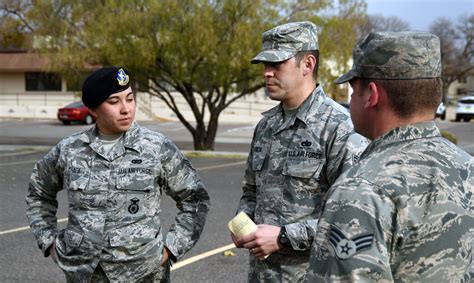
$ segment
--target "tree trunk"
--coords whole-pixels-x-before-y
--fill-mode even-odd
[[[216,113],[214,113],[210,115],[210,119],[208,124],[206,142],[205,140],[206,147],[210,150],[214,150],[215,146],[215,139],[217,134],[218,126],[218,120],[220,112]]]
[[[194,150],[206,150],[204,142],[205,138],[205,130],[204,132],[200,131],[196,131],[194,135],[193,136]]]
[[[196,128],[193,134],[194,150],[208,150],[205,145],[205,141],[207,134],[207,133],[204,122],[201,118],[200,120],[196,121]],[[196,115],[195,114],[196,119],[198,119]]]
[[[206,130],[205,126],[203,121],[198,122],[197,129],[193,135],[194,150],[201,150],[212,151],[214,150],[215,142],[218,126],[218,118],[220,113],[212,113]]]

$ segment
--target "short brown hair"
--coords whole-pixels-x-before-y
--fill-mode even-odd
[[[316,63],[315,67],[313,71],[313,78],[316,82],[317,81],[317,77],[319,64],[319,50],[313,50],[309,51],[302,51],[298,52],[295,56],[295,60],[298,67],[299,67],[302,60],[308,55],[313,55],[316,59]]]
[[[441,101],[442,97],[442,80],[439,78],[402,80],[386,80],[378,79],[360,78],[362,89],[366,89],[369,83],[373,82],[377,85],[382,87],[387,93],[390,104],[395,112],[402,118],[407,118],[418,112],[423,111],[435,113],[437,107]]]

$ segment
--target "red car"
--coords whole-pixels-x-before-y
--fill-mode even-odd
[[[64,125],[68,125],[73,121],[82,123],[87,124],[91,124],[95,122],[95,117],[91,114],[89,110],[82,102],[78,101],[79,102],[74,102],[62,108],[58,109],[57,117]]]

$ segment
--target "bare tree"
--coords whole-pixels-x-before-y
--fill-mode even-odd
[[[447,91],[450,85],[456,80],[460,80],[474,70],[474,14],[461,16],[457,25],[453,24],[449,19],[443,18],[439,18],[430,26],[429,30],[440,38],[441,44],[442,67],[443,93],[444,98],[447,94]]]
[[[10,50],[27,49],[31,45],[30,34],[33,30],[26,20],[23,12],[31,6],[31,1],[2,0],[0,4],[0,48],[3,50]]]
[[[360,28],[360,36],[363,36],[373,31],[402,31],[410,29],[410,25],[406,22],[399,18],[395,16],[391,16],[387,17],[379,14],[373,15],[367,15]]]

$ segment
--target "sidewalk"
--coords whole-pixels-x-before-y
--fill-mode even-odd
[[[25,148],[41,146],[52,147],[64,137],[89,129],[92,125],[85,125],[75,124],[66,126],[61,124],[59,121],[51,119],[0,119],[0,130],[2,134],[0,137],[0,143],[6,151],[7,146],[13,145]],[[238,124],[220,123],[216,138],[214,151],[227,153],[234,152],[247,154],[249,150],[255,124]],[[179,122],[139,121],[140,125],[163,134],[169,138],[182,150],[194,151],[194,146],[192,137],[188,130]]]
[[[33,100],[34,94],[25,94],[18,97],[18,100],[4,100],[0,105],[0,118],[22,118],[45,119],[56,119],[57,109],[79,99],[70,95],[60,96],[56,94],[45,95],[43,100]],[[219,116],[219,121],[226,123],[235,123],[236,120],[239,123],[255,123],[259,121],[261,117],[261,113],[271,108],[279,103],[278,101],[273,101],[263,95],[262,90],[254,94],[250,94],[239,99],[228,106]],[[137,93],[137,104],[136,119],[139,121],[179,121],[174,112],[160,99],[147,93]],[[189,121],[194,121],[194,116],[188,104],[179,93],[174,93],[173,96],[181,114]],[[205,117],[209,118],[209,114],[206,110]]]

